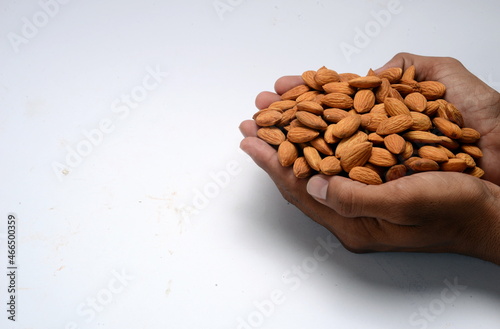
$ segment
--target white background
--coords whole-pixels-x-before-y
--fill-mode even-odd
[[[7,321],[7,276],[0,275],[0,328],[385,328],[498,328],[500,324],[500,267],[487,262],[458,255],[390,253],[355,255],[338,246],[329,252],[318,243],[332,238],[329,233],[283,200],[269,178],[238,149],[241,138],[237,125],[255,112],[254,97],[262,90],[272,90],[276,78],[326,66],[341,72],[363,73],[381,66],[399,51],[454,57],[499,91],[500,87],[498,1],[391,1],[396,9],[390,16],[379,16],[392,8],[386,0],[347,1],[221,0],[226,6],[217,11],[213,0],[183,1],[82,1],[50,2],[1,0],[0,7],[0,273],[7,273],[7,217],[10,212],[18,215],[17,256],[17,322]],[[348,44],[358,51],[347,56],[340,48]],[[368,28],[368,41],[355,37]],[[150,71],[160,72],[155,81]],[[123,97],[132,97],[128,106]]]

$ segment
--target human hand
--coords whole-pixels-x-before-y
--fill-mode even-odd
[[[416,80],[437,80],[448,86],[445,98],[456,105],[462,112],[466,126],[476,129],[482,134],[480,145],[484,155],[479,165],[486,173],[483,180],[459,173],[445,172],[428,172],[411,175],[380,185],[370,186],[339,176],[330,177],[318,175],[307,180],[295,178],[290,168],[280,167],[275,149],[256,137],[257,127],[253,121],[244,121],[240,127],[245,138],[240,145],[271,177],[286,200],[297,206],[300,210],[336,235],[346,248],[354,252],[389,251],[451,252],[469,255],[500,264],[500,171],[497,166],[500,155],[500,95],[468,71],[456,60],[449,58],[423,57],[410,54],[398,54],[381,69],[400,66],[404,69],[413,64],[418,72]],[[276,93],[264,92],[258,95],[256,102],[257,108],[265,108],[287,90],[303,82],[300,76],[280,78],[275,84]]]

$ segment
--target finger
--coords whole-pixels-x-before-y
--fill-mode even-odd
[[[304,82],[301,76],[285,76],[278,79],[275,84],[275,91],[280,95],[291,89],[296,86],[304,84]]]
[[[254,120],[246,120],[242,122],[239,127],[240,131],[244,137],[253,137],[257,136],[257,131],[259,128],[255,122]]]
[[[268,107],[273,102],[281,100],[280,96],[275,93],[269,92],[270,91],[265,91],[258,94],[255,101],[255,104],[258,109],[263,109]]]

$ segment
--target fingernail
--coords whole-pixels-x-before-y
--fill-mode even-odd
[[[311,178],[310,178],[307,185],[307,192],[312,196],[318,199],[326,200],[327,194],[328,185],[328,181],[327,181],[319,176],[315,176]]]

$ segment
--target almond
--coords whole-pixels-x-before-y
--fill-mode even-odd
[[[297,104],[297,108],[298,110],[310,112],[314,114],[321,115],[323,114],[323,107],[319,103],[312,101],[302,101],[298,103]]]
[[[319,132],[313,129],[305,127],[293,127],[288,131],[287,136],[287,137],[291,142],[296,143],[303,143],[311,141],[319,135]]]
[[[465,160],[458,158],[452,158],[440,164],[440,169],[444,171],[462,172],[467,169],[467,165],[465,161]]]
[[[318,96],[323,95],[318,92],[320,91],[315,90],[311,90],[302,94],[296,98],[296,102],[309,101],[313,101],[317,102],[316,99]]]
[[[318,152],[314,147],[310,146],[306,146],[303,150],[303,153],[306,160],[310,167],[315,170],[319,172],[320,168],[321,157]]]
[[[305,111],[297,111],[296,114],[296,118],[303,124],[308,127],[318,130],[322,130],[326,129],[328,125],[327,124],[321,117],[309,112]]]
[[[413,123],[411,127],[409,128],[412,130],[427,131],[431,129],[432,127],[432,123],[429,117],[426,115],[422,113],[411,111],[411,116],[413,119]]]
[[[357,115],[349,115],[343,119],[338,122],[335,126],[332,131],[333,135],[339,138],[344,138],[348,137],[352,135],[357,131],[359,127],[361,122],[361,118],[360,115],[355,114]]]
[[[298,178],[305,178],[309,177],[313,173],[312,169],[307,162],[304,157],[300,157],[295,160],[295,161],[293,165],[293,171],[294,175]]]
[[[441,145],[449,149],[450,150],[456,150],[460,148],[460,144],[457,141],[450,138],[446,136],[439,136],[441,140],[439,143]]]
[[[459,139],[460,142],[465,143],[472,144],[478,142],[481,136],[479,132],[474,129],[470,128],[462,128],[462,134],[460,138]]]
[[[324,66],[319,69],[318,69],[314,78],[317,83],[322,86],[323,85],[327,83],[340,81],[340,78],[337,72],[333,70],[328,69]]]
[[[414,92],[407,95],[404,100],[405,105],[411,110],[414,111],[418,112],[422,112],[426,109],[427,105],[427,100],[422,94],[417,92]]]
[[[298,152],[296,146],[292,143],[286,140],[279,145],[278,150],[278,159],[280,163],[283,167],[287,167],[293,165],[298,156]]]
[[[349,177],[353,180],[370,185],[375,185],[382,184],[382,180],[378,174],[373,170],[369,168],[358,166],[359,167],[354,167],[349,173]]]
[[[475,159],[478,159],[483,157],[483,154],[480,148],[475,145],[467,144],[460,145],[463,152],[468,154]]]
[[[323,90],[321,86],[315,79],[316,71],[312,70],[308,70],[310,71],[305,71],[302,75],[302,79],[304,80],[305,84],[309,86],[310,88],[318,90]]]
[[[347,82],[352,79],[360,77],[360,75],[353,73],[341,73],[340,75],[339,73],[340,81],[343,82]]]
[[[398,91],[401,95],[407,95],[412,93],[416,91],[414,89],[412,86],[405,84],[391,84],[391,86],[394,90]]]
[[[485,174],[484,170],[476,166],[476,167],[466,170],[466,173],[470,175],[475,177],[480,178]]]
[[[255,119],[256,124],[262,127],[265,127],[272,126],[278,123],[282,118],[282,113],[279,112],[275,110],[266,110],[268,111],[264,111],[258,115]]]
[[[429,159],[422,158],[418,158],[409,163],[409,168],[414,171],[416,172],[435,171],[439,170],[439,164],[433,160]]]
[[[369,157],[368,162],[377,166],[384,167],[390,167],[397,164],[397,160],[396,156],[387,150],[387,149],[379,147],[373,147],[372,149],[370,159]]]
[[[369,131],[375,132],[378,128],[381,122],[382,122],[388,118],[387,115],[378,113],[373,113],[369,112],[371,113],[362,114],[361,117],[361,127]]]
[[[458,158],[464,160],[468,168],[472,168],[476,166],[476,163],[473,157],[466,153],[458,153],[457,155],[456,153],[456,158]]]
[[[442,139],[438,136],[432,133],[424,131],[409,131],[402,135],[407,141],[410,141],[416,143],[429,144],[440,143]]]
[[[333,144],[339,143],[341,139],[333,135],[333,130],[335,126],[335,124],[330,124],[325,131],[323,136],[326,143]]]
[[[407,169],[405,165],[401,164],[397,164],[389,168],[386,173],[385,176],[386,181],[390,181],[406,176],[407,172]]]
[[[384,137],[377,134],[378,133],[373,132],[368,135],[368,141],[369,141],[376,145],[380,145],[384,143]]]
[[[339,93],[330,93],[325,95],[322,99],[322,104],[327,106],[330,107],[336,108],[347,109],[351,108],[353,105],[353,99],[349,96],[345,94]]]
[[[427,100],[435,100],[443,97],[445,93],[446,89],[446,87],[442,83],[435,81],[423,81],[419,83],[420,88],[420,92],[425,96]]]
[[[375,94],[376,98],[376,101],[379,103],[383,103],[388,96],[390,92],[391,86],[389,80],[386,78],[382,78],[381,80],[381,84],[377,89]]]
[[[323,115],[324,120],[328,121],[329,122],[337,123],[338,122],[349,115],[350,114],[346,111],[342,109],[334,108],[329,108],[324,110]]]
[[[397,134],[391,134],[384,137],[383,140],[384,144],[387,149],[388,150],[392,153],[397,155],[402,153],[405,151],[406,147],[406,142],[403,137]]]
[[[426,145],[421,147],[418,151],[418,155],[422,158],[430,159],[435,161],[439,163],[448,161],[448,157],[445,151],[436,147],[428,145]]]
[[[460,127],[454,123],[446,119],[438,117],[435,117],[432,121],[436,128],[443,134],[448,137],[452,139],[459,139],[462,135],[462,131]]]
[[[364,113],[369,112],[371,108],[375,105],[375,95],[372,90],[368,89],[360,89],[356,94],[354,98],[353,105],[355,110],[359,113]]]
[[[335,175],[341,172],[342,170],[342,166],[341,168],[340,161],[334,156],[328,156],[324,158],[323,158],[320,163],[320,172],[326,175]]]
[[[368,140],[368,135],[362,131],[358,131],[350,137],[348,138],[342,139],[338,144],[335,150],[335,156],[339,157],[340,159],[343,155],[345,150],[347,150],[351,148],[355,145],[360,143],[365,142]]]
[[[331,148],[325,140],[321,137],[318,137],[310,141],[311,146],[312,146],[321,153],[329,156],[334,154]]]
[[[378,127],[376,131],[379,135],[388,135],[402,132],[410,128],[413,124],[413,118],[409,115],[402,114],[400,115],[393,116],[381,122]]]
[[[356,144],[349,148],[344,151],[340,160],[340,165],[344,171],[349,172],[353,168],[357,166],[363,166],[367,162],[371,155],[372,149],[372,143],[368,142],[363,142]]]
[[[460,127],[464,127],[464,121],[463,117],[461,113],[452,103],[448,103],[446,106],[446,113],[449,120],[456,124]]]
[[[273,109],[278,109],[284,111],[292,108],[295,106],[297,102],[293,100],[283,100],[281,101],[277,101],[270,104],[268,108]]]
[[[399,91],[391,87],[390,90],[388,97],[397,99],[401,101],[402,102],[404,102],[404,100]]]
[[[297,111],[297,109],[298,108],[294,107],[283,112],[281,120],[277,124],[277,126],[282,127],[283,127],[290,124],[294,119],[296,119],[295,115]]]
[[[360,77],[349,80],[348,82],[350,86],[358,88],[373,88],[377,87],[381,85],[382,81],[379,77],[375,76],[367,76],[363,77]]]
[[[389,98],[389,97],[385,99],[384,104],[385,110],[389,116],[394,116],[404,114],[409,116],[410,115],[410,111],[406,105],[401,101],[395,98]]]
[[[285,136],[284,134],[279,128],[275,127],[261,127],[257,132],[257,136],[269,144],[274,145],[279,145],[285,140]]]
[[[310,90],[308,86],[304,84],[303,84],[292,88],[281,95],[281,99],[284,100],[294,100],[302,94]]]
[[[415,79],[415,74],[416,72],[415,67],[416,66],[412,65],[405,69],[403,74],[401,78],[401,80],[406,81],[411,81]]]
[[[378,77],[382,79],[384,78],[388,79],[391,84],[393,83],[397,83],[401,78],[403,73],[403,70],[402,69],[398,67],[393,67],[395,68],[390,68],[383,71],[379,74],[378,73]]]
[[[425,114],[430,117],[433,117],[437,112],[440,106],[440,105],[438,102],[434,101],[427,101],[426,109],[422,112]]]
[[[402,160],[406,160],[413,156],[414,150],[412,142],[406,141],[405,145],[405,149],[400,156],[400,157]]]
[[[346,82],[329,82],[331,83],[324,84],[322,87],[326,93],[340,93],[348,95],[354,95],[356,91],[356,89],[352,87]]]

